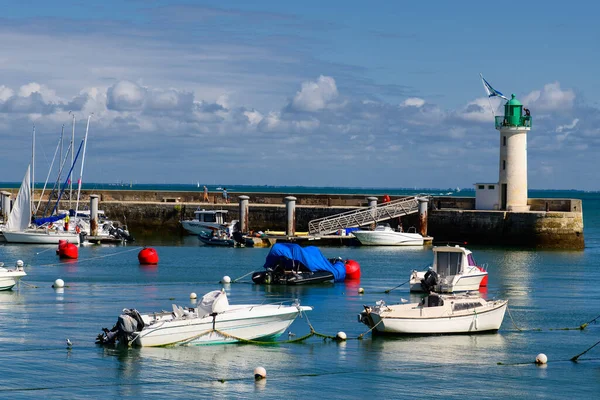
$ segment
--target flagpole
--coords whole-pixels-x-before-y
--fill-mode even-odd
[[[493,108],[491,104],[490,98],[489,94],[487,97],[489,105],[495,120],[495,113]],[[482,83],[482,84],[486,93],[488,92],[485,84],[484,79],[481,73],[480,72],[480,76]]]

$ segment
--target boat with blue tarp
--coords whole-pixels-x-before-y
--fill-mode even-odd
[[[297,244],[289,243],[276,243],[271,249],[266,258],[263,271],[253,273],[252,280],[258,284],[275,284],[296,285],[314,283],[333,282],[345,281],[346,276],[346,267],[344,262],[341,258],[337,259],[327,259],[321,252],[319,248],[313,246],[303,247]]]

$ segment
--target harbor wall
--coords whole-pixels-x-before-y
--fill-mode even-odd
[[[475,210],[475,197],[432,196],[429,203],[428,220],[428,233],[436,241],[466,241],[472,244],[499,245],[510,245],[541,248],[583,249],[584,245],[582,201],[577,199],[528,199],[529,212],[514,212]],[[127,225],[134,235],[159,231],[172,234],[184,233],[179,223],[181,219],[192,218],[196,208],[229,210],[229,219],[238,219],[237,193],[230,196],[231,203],[226,204],[220,193],[210,193],[209,202],[201,203],[202,192],[173,192],[121,190],[82,191],[80,208],[89,208],[89,194],[100,195],[100,206],[109,218]],[[364,207],[368,205],[367,195],[357,194],[293,194],[296,198],[296,232],[306,232],[310,220],[345,212],[357,207]],[[249,229],[256,231],[285,231],[286,213],[284,202],[287,193],[249,193]],[[418,227],[418,214],[412,214],[401,219],[404,229],[413,226]],[[390,225],[397,228],[399,220],[390,220]],[[68,201],[63,201],[60,209],[68,209]],[[394,200],[405,196],[389,196]],[[17,189],[8,189],[16,195]]]

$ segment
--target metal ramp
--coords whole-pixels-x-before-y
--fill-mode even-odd
[[[418,197],[407,197],[387,203],[379,204],[375,208],[366,207],[335,215],[309,221],[309,234],[314,235],[326,235],[335,232],[340,229],[354,227],[358,227],[377,222],[412,214],[418,212]]]

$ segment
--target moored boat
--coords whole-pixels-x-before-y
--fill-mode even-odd
[[[431,291],[445,293],[469,291],[475,291],[482,287],[487,286],[487,282],[488,272],[482,267],[477,265],[471,251],[461,246],[456,245],[454,246],[439,246],[433,247],[433,262],[427,271],[412,271],[410,278],[410,292],[427,292]]]
[[[188,233],[197,235],[201,233],[210,233],[215,230],[221,230],[225,231],[229,228],[233,227],[237,221],[226,222],[226,217],[228,213],[228,210],[211,210],[199,209],[194,212],[194,217],[195,218],[181,221],[182,226]]]
[[[9,269],[4,267],[4,263],[0,262],[0,291],[4,291],[12,289],[17,283],[21,278],[27,275],[23,268],[23,261],[18,260],[16,264],[14,269]]]
[[[387,224],[385,225],[377,225],[374,230],[361,230],[353,231],[352,233],[362,245],[379,246],[422,246],[424,242],[423,236],[417,233],[414,228],[409,232],[396,231]]]
[[[224,290],[215,290],[204,295],[198,306],[193,308],[184,308],[173,304],[173,311],[164,311],[142,314],[134,309],[125,309],[112,329],[103,328],[103,333],[99,334],[96,343],[101,344],[121,344],[139,346],[195,345],[230,343],[246,340],[274,340],[282,334],[302,312],[313,310],[308,306],[300,306],[297,300],[292,305],[276,304],[250,304],[230,305]]]
[[[266,259],[264,266],[265,271],[255,272],[252,276],[253,282],[257,284],[272,284],[295,285],[320,283],[338,281],[342,281],[346,279],[346,263],[339,259],[329,259],[325,258],[318,248],[313,246],[304,247],[291,243],[276,243],[271,249]]]
[[[365,310],[359,314],[359,321],[380,333],[405,334],[441,334],[474,333],[497,331],[501,326],[507,306],[508,300],[501,300],[487,301],[480,297],[471,295],[444,295],[432,293],[423,298],[419,303],[388,305],[382,300],[377,302],[375,306],[365,306]]]

